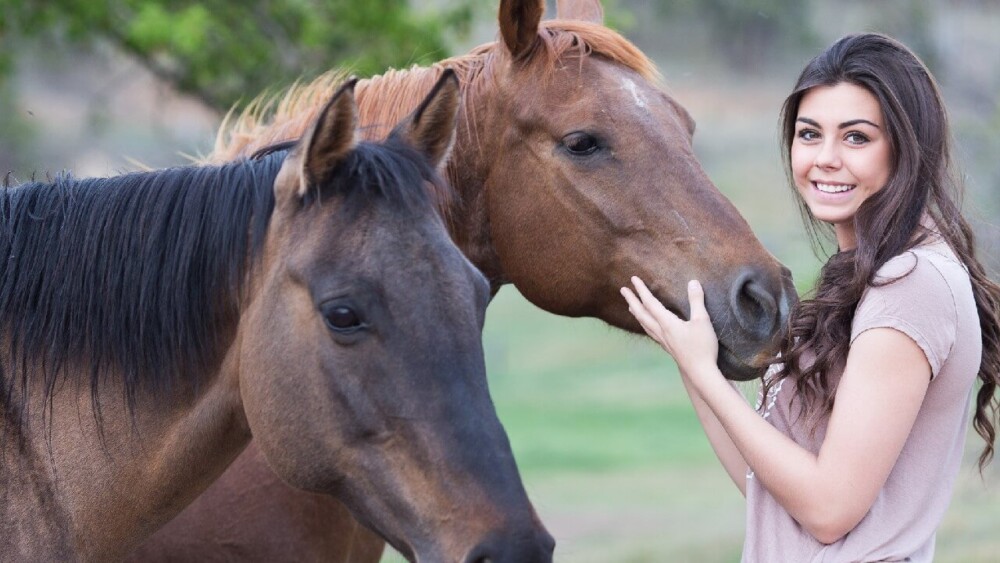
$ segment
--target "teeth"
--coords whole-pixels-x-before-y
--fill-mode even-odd
[[[840,193],[848,191],[854,188],[856,185],[834,185],[819,183],[817,182],[813,184],[821,191],[825,193]]]

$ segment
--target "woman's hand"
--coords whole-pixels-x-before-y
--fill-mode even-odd
[[[707,367],[715,367],[718,355],[718,340],[705,306],[703,288],[697,280],[689,281],[688,288],[691,316],[690,321],[684,321],[663,306],[638,277],[631,277],[635,292],[625,286],[620,290],[628,303],[630,312],[634,315],[648,335],[661,345],[675,360],[683,375],[698,377],[694,374],[718,371]]]

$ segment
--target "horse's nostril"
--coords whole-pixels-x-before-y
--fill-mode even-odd
[[[734,285],[731,304],[737,321],[743,329],[760,338],[766,338],[770,336],[774,328],[778,312],[777,300],[767,289],[763,276],[753,271],[747,271],[742,274]]]
[[[464,563],[551,563],[555,540],[542,527],[528,530],[521,529],[495,535],[477,546],[463,559]]]
[[[488,543],[484,543],[473,549],[464,559],[464,563],[493,563],[493,558],[491,555],[493,548]]]
[[[476,553],[469,556],[465,559],[465,563],[493,563],[493,558],[488,555],[483,555],[479,553]],[[481,551],[480,549],[476,551]]]
[[[766,294],[762,295],[758,285],[751,281],[747,281],[743,286],[740,293],[740,303],[742,311],[752,318],[759,318],[764,317],[767,313],[767,308],[765,301],[768,296]]]

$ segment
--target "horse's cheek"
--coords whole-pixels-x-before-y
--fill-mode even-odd
[[[315,452],[315,443],[322,438],[314,435],[316,428],[310,422],[323,409],[319,402],[319,397],[310,381],[301,381],[306,365],[315,361],[308,338],[302,338],[301,323],[297,322],[293,306],[260,306],[247,314],[248,326],[256,327],[243,335],[240,366],[240,391],[245,414],[254,437],[268,464],[282,479],[290,484],[303,488],[323,472],[318,466],[320,461],[308,452]],[[293,410],[287,405],[297,405]]]

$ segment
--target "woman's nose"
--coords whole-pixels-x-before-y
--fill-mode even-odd
[[[829,141],[825,141],[821,146],[816,156],[815,163],[816,166],[823,169],[834,169],[839,168],[841,163],[839,153],[835,142]]]

